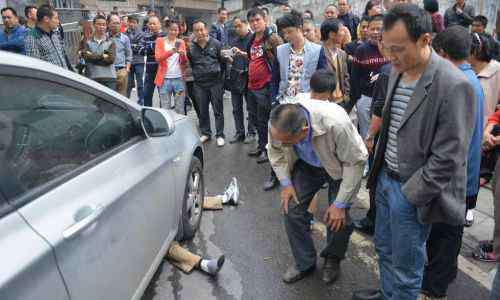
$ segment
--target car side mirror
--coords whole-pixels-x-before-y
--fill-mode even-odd
[[[141,123],[144,131],[148,137],[161,137],[171,135],[175,130],[175,123],[171,115],[166,111],[148,107],[148,108],[142,108]]]

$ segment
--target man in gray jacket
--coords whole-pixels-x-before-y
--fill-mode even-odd
[[[455,25],[460,25],[467,28],[472,24],[475,13],[474,7],[465,3],[465,0],[456,0],[456,4],[449,8],[445,11],[444,20],[444,25],[446,28]]]
[[[384,19],[383,44],[392,63],[392,72],[390,77],[380,136],[375,153],[373,167],[367,183],[370,188],[376,187],[376,208],[375,245],[379,258],[380,280],[382,291],[378,296],[355,293],[354,299],[416,300],[420,293],[425,260],[425,244],[433,222],[457,225],[464,223],[465,209],[466,178],[468,150],[474,127],[476,106],[473,88],[460,70],[431,50],[430,46],[432,30],[431,18],[424,10],[413,4],[400,4],[391,9]]]
[[[327,234],[327,244],[321,254],[325,259],[322,278],[326,283],[335,282],[340,272],[340,262],[344,258],[353,229],[349,215],[349,208],[358,191],[362,178],[363,170],[368,154],[362,139],[344,109],[338,105],[327,101],[307,100],[294,104],[282,104],[273,109],[270,119],[268,154],[272,166],[282,186],[281,200],[286,230],[295,262],[286,272],[283,279],[286,283],[296,282],[314,271],[316,264],[316,252],[309,228],[312,215],[307,211],[313,197],[325,183],[329,184],[328,200],[330,205],[325,216],[328,229]],[[311,97],[316,99],[314,90]]]

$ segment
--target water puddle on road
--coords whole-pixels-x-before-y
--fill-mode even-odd
[[[226,258],[225,263],[221,271],[215,279],[198,270],[194,270],[190,275],[184,273],[165,261],[160,267],[157,273],[150,284],[142,300],[152,300],[167,299],[184,300],[199,299],[208,300],[233,299],[237,300],[242,299],[243,293],[242,278],[236,270],[231,261],[231,253],[223,253],[210,239],[215,233],[214,218],[223,217],[222,212],[216,212],[204,211],[200,230],[193,241],[184,245],[194,253],[213,258],[225,254]]]

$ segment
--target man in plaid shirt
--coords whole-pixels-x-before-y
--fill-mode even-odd
[[[26,55],[46,61],[64,68],[69,69],[66,57],[64,46],[57,30],[60,25],[57,11],[52,7],[48,5],[41,5],[37,12],[37,18],[38,22],[37,26],[26,34],[25,43]]]

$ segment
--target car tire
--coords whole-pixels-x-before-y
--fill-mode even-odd
[[[182,206],[181,217],[179,224],[178,232],[176,238],[178,242],[193,239],[200,225],[203,212],[204,186],[203,167],[199,158],[193,156],[187,178]]]

